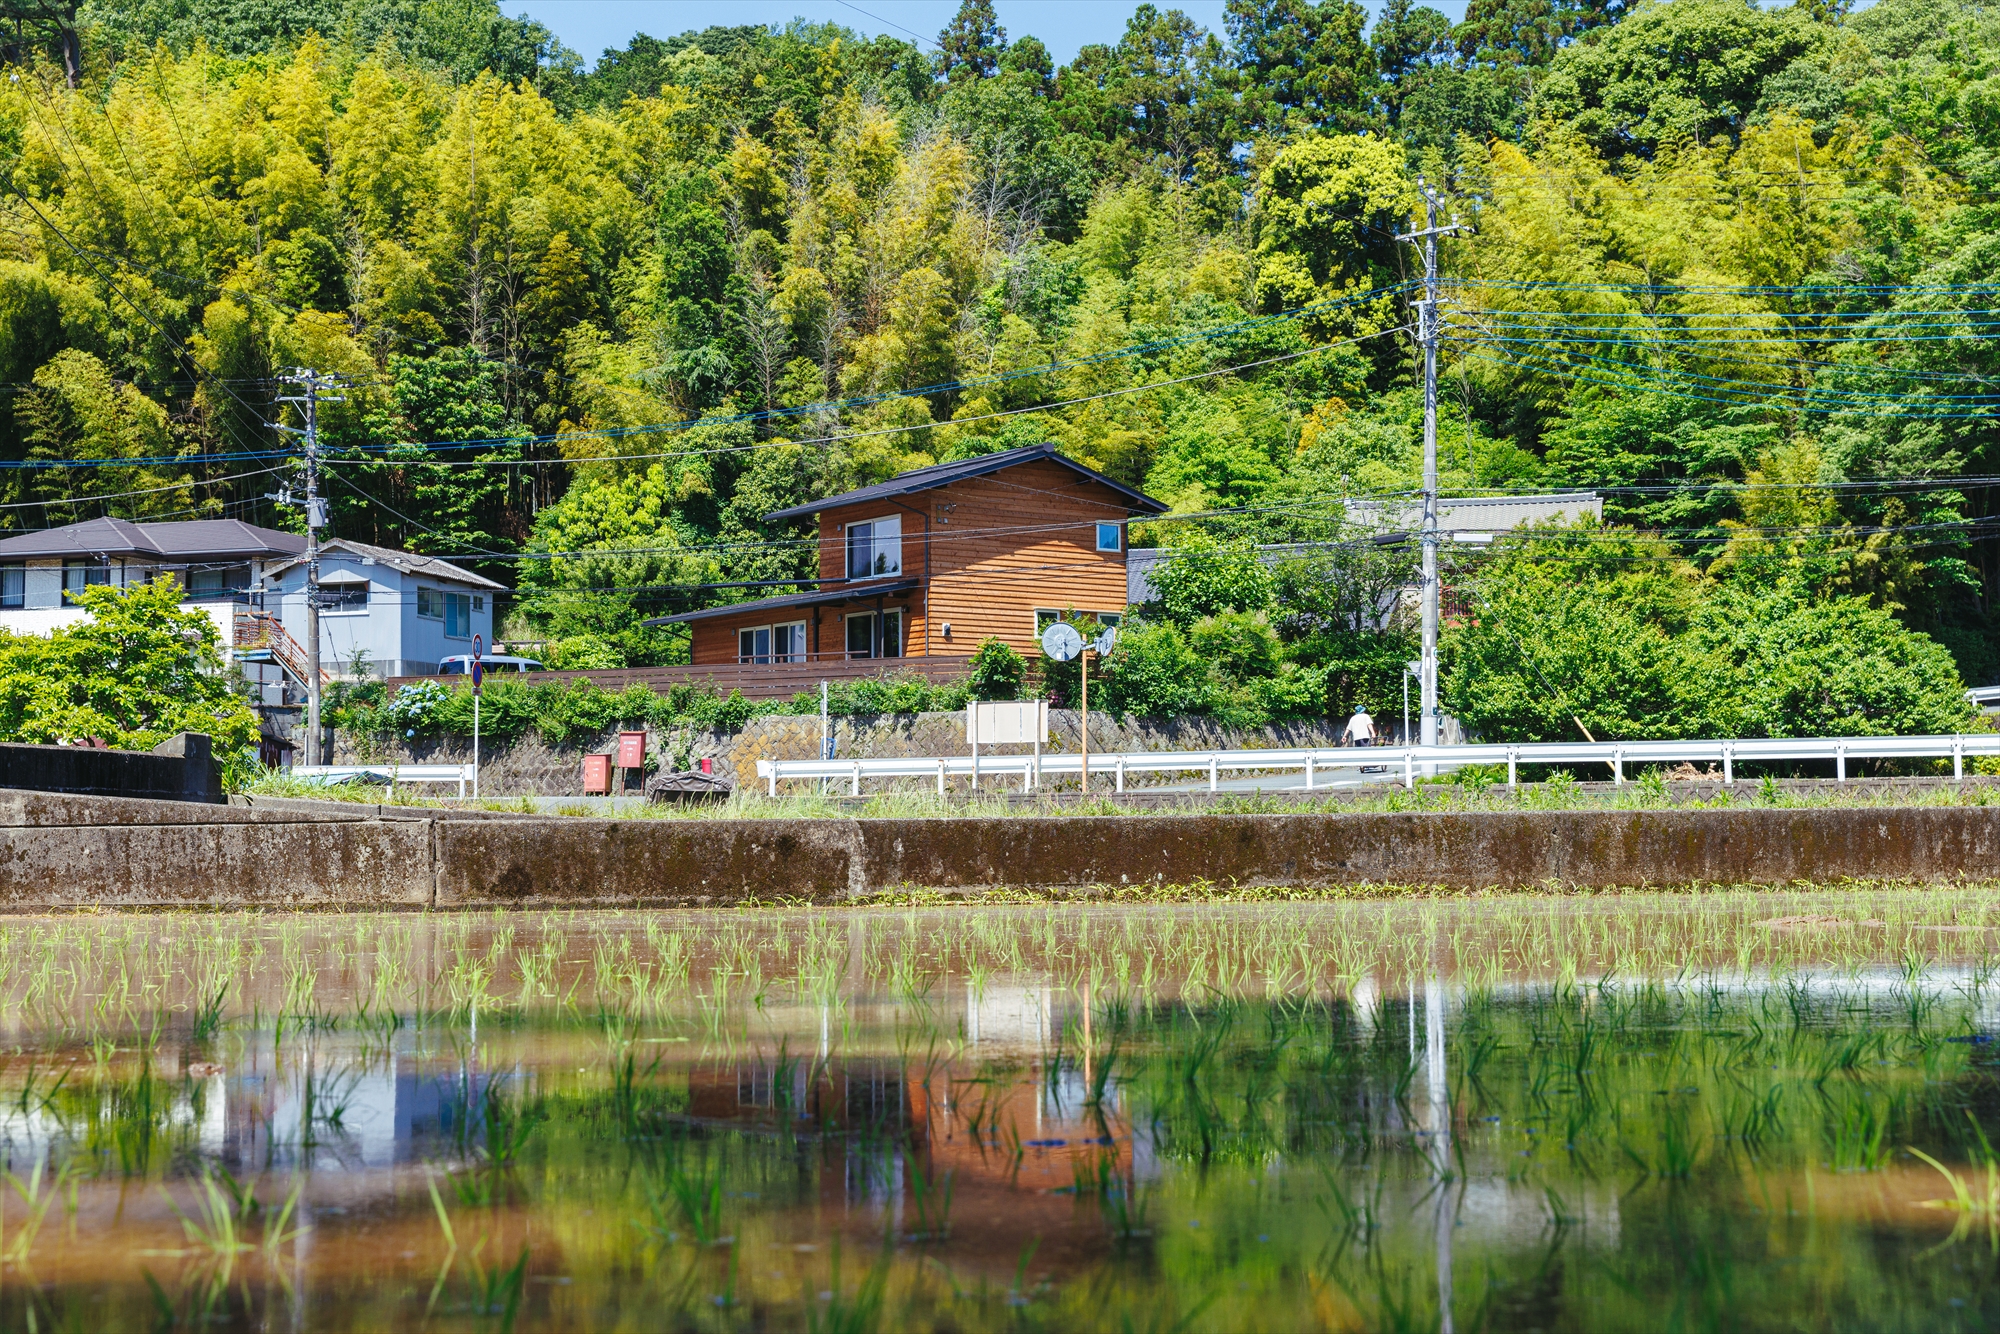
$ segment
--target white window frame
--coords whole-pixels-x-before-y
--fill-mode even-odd
[[[1095,550],[1100,553],[1117,553],[1123,550],[1123,526],[1114,522],[1097,522],[1096,527]],[[1111,543],[1107,546],[1105,541],[1107,532],[1111,535]]]
[[[807,633],[807,621],[800,620],[792,622],[778,623],[772,627],[772,662],[804,663],[808,660]],[[791,645],[787,648],[780,648],[780,635],[787,631],[791,632]]]
[[[738,641],[737,654],[738,665],[756,665],[767,664],[772,661],[773,627],[769,625],[740,627],[736,633]],[[760,634],[764,636],[765,649],[760,658],[755,648],[755,636]],[[743,648],[744,636],[750,636],[752,645],[750,652],[746,653]]]
[[[899,577],[902,573],[900,515],[892,515],[843,525],[843,567],[847,580],[856,582],[867,580]],[[865,574],[854,573],[855,543],[858,536],[865,536],[870,545],[869,569]],[[885,562],[884,555],[891,557]]]
[[[1061,620],[1067,612],[1044,608],[1035,608],[1034,613],[1034,636],[1038,642],[1040,637],[1050,623]],[[1076,615],[1093,619],[1100,625],[1106,627],[1116,627],[1122,624],[1123,612],[1094,612],[1080,609]]]

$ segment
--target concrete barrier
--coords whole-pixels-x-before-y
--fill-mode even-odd
[[[0,743],[0,788],[37,790],[47,792],[219,804],[224,801],[219,768],[212,755],[211,739],[205,734],[181,733],[161,743],[150,753],[99,748]]]
[[[607,820],[483,815],[481,819],[305,801],[277,810],[10,794],[0,805],[0,905],[17,910],[84,906],[495,907],[718,905],[753,899],[831,902],[901,886],[970,891],[1006,886],[1079,890],[1158,883],[1329,888],[1374,884],[1462,890],[1548,886],[1598,888],[1855,880],[1965,880],[2000,876],[2000,807],[1962,807],[984,818],[737,820]]]

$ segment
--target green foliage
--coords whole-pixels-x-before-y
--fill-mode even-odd
[[[1270,605],[1274,579],[1252,544],[1241,542],[1216,542],[1198,533],[1174,550],[1171,557],[1153,566],[1148,575],[1153,594],[1152,607],[1160,618],[1185,628],[1201,618],[1225,611],[1262,611]]]
[[[78,598],[89,617],[44,637],[0,632],[0,740],[48,744],[96,737],[116,749],[148,750],[180,731],[207,733],[231,784],[254,762],[259,726],[231,674],[225,674],[217,626],[205,613],[180,609],[180,586],[170,579],[118,590],[103,585],[85,589]]]
[[[983,700],[1014,700],[1020,698],[1027,671],[1026,660],[1002,640],[990,637],[981,641],[971,656],[967,684],[973,698]]]
[[[1716,134],[1741,130],[1768,82],[1829,44],[1829,31],[1800,7],[1762,9],[1746,0],[1677,0],[1638,7],[1628,19],[1556,54],[1536,89],[1536,113],[1562,120],[1607,150],[1647,149],[1673,141],[1699,143]]]
[[[1483,576],[1479,611],[1446,641],[1445,706],[1490,740],[1580,740],[1583,728],[1599,740],[1712,736],[1932,734],[1962,730],[1972,718],[1952,657],[1943,647],[1858,598],[1816,599],[1787,579],[1770,588],[1745,588],[1712,580],[1659,544],[1582,527],[1548,531],[1499,555]]]
[[[818,692],[803,692],[788,700],[749,701],[735,690],[724,696],[704,687],[680,683],[661,693],[640,684],[609,692],[586,678],[538,682],[533,676],[488,678],[481,700],[481,735],[508,742],[533,732],[552,746],[591,740],[619,727],[739,729],[755,717],[782,714],[806,715],[820,712]],[[394,696],[386,696],[378,682],[331,699],[328,716],[335,726],[364,735],[404,739],[469,738],[472,730],[472,697],[469,684],[450,686],[434,680],[404,685]],[[961,711],[971,696],[966,683],[933,684],[916,675],[892,675],[886,678],[836,683],[829,688],[829,712],[836,716]]]
[[[1420,173],[1478,230],[1443,242],[1442,266],[1460,284],[1436,433],[1443,484],[1454,493],[1611,486],[1610,519],[1666,538],[1664,553],[1780,625],[1850,597],[1947,642],[1967,671],[1990,671],[2000,564],[1972,535],[1987,501],[1960,479],[2000,473],[2000,436],[1973,403],[2000,375],[1981,312],[2000,251],[1991,196],[2000,19],[1962,0],[1883,0],[1858,13],[1836,0],[1765,9],[1741,0],[1471,0],[1462,23],[1408,0],[1229,0],[1215,34],[1177,10],[1136,5],[1121,36],[1066,63],[969,0],[929,50],[809,22],[636,37],[586,70],[543,29],[484,0],[219,5],[212,0],[96,0],[79,11],[83,64],[0,85],[0,133],[20,242],[0,264],[0,378],[18,389],[0,446],[0,467],[0,527],[88,518],[227,515],[296,527],[268,502],[272,373],[302,363],[353,377],[323,415],[336,535],[465,559],[520,590],[507,636],[548,640],[565,665],[684,661],[688,634],[641,620],[796,588],[817,573],[810,527],[762,516],[912,467],[1042,439],[1173,507],[1147,540],[1174,547],[1152,616],[1188,636],[1205,617],[1264,612],[1281,648],[1252,701],[1253,673],[1187,687],[1209,709],[1294,710],[1310,684],[1335,708],[1396,705],[1409,628],[1380,599],[1406,582],[1415,546],[1328,558],[1290,583],[1246,555],[1251,544],[1358,541],[1333,518],[1342,499],[1407,495],[1421,470],[1420,404],[1407,338],[1408,226]],[[1671,672],[1647,666],[1650,627],[1631,617],[1617,666],[1642,672],[1624,724],[1683,718]],[[1477,555],[1450,552],[1446,582],[1470,597],[1484,578]],[[1611,634],[1621,613],[1574,608],[1576,634]],[[1860,482],[1920,476],[1936,487],[1881,492]],[[1920,315],[1942,333],[1903,339],[1888,327]]]

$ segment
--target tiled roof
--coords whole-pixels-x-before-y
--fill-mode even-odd
[[[866,599],[910,591],[918,587],[919,581],[914,578],[876,583],[864,581],[815,592],[784,595],[731,604],[642,621],[641,625],[650,626],[690,622],[719,616],[774,611]]]
[[[766,523],[814,515],[822,510],[900,496],[939,487],[970,478],[984,476],[1011,467],[1044,460],[1058,464],[1125,497],[1134,511],[1163,514],[1168,506],[1062,455],[1052,443],[1042,443],[908,471],[881,483],[764,515]]]
[[[342,551],[367,558],[401,571],[439,580],[447,580],[484,588],[506,591],[506,586],[438,558],[376,546],[342,538],[335,538],[321,543],[321,555]],[[268,574],[276,575],[297,565],[301,561],[293,560],[272,569]]]
[[[173,522],[134,522],[110,518],[98,518],[60,527],[24,533],[0,539],[0,560],[90,557],[128,557],[173,563],[230,558],[243,559],[291,556],[304,551],[305,537],[256,526],[235,519]]]

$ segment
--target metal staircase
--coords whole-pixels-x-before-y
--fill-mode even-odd
[[[238,658],[250,661],[273,661],[302,686],[306,685],[308,678],[307,654],[304,648],[285,628],[278,618],[270,613],[246,608],[237,608],[233,618],[233,648]],[[330,681],[330,674],[324,668],[319,673],[322,685]]]

